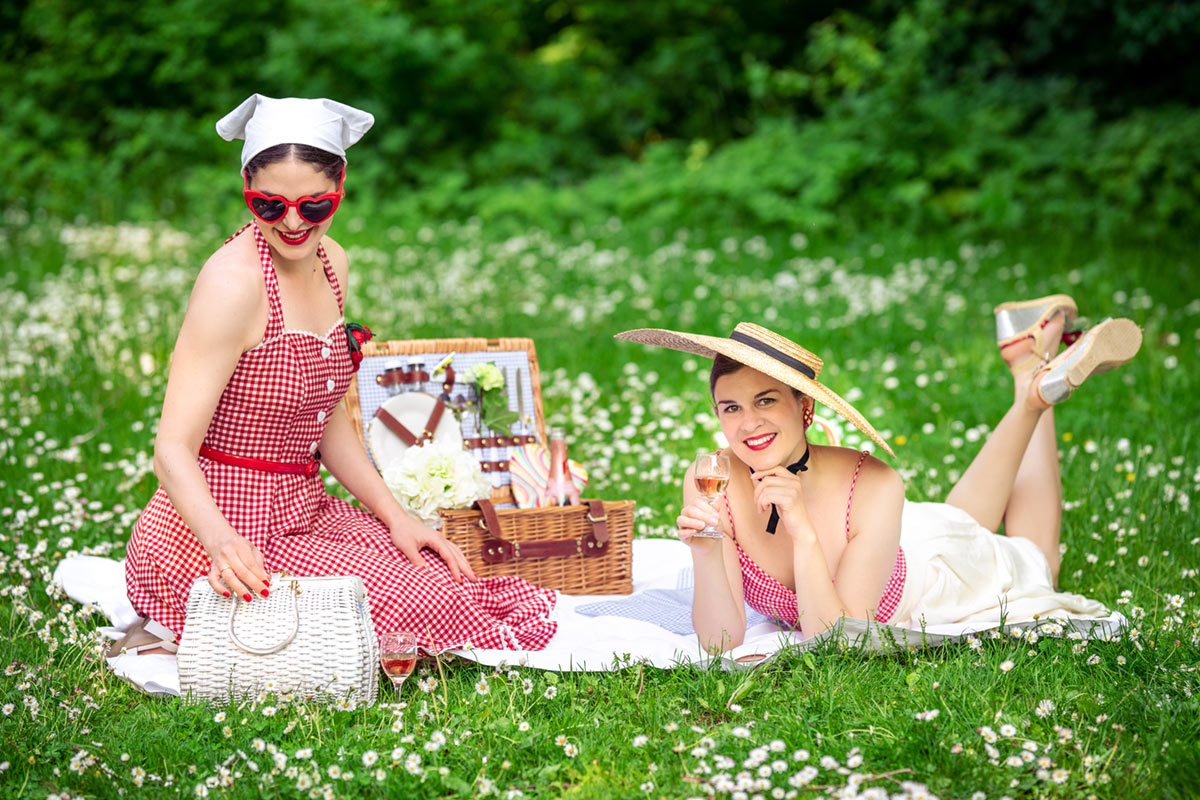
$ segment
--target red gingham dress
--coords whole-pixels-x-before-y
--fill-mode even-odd
[[[223,464],[201,457],[198,461],[216,503],[232,527],[259,549],[269,572],[286,570],[298,576],[359,575],[365,583],[377,634],[404,629],[417,633],[419,644],[435,650],[469,645],[497,649],[543,649],[556,632],[556,623],[547,618],[556,601],[555,591],[536,587],[517,577],[498,577],[476,582],[453,583],[448,566],[431,549],[422,550],[429,569],[414,568],[390,539],[388,528],[375,516],[327,493],[321,476],[265,472]],[[224,453],[276,462],[303,463],[312,459],[327,423],[351,383],[353,371],[342,319],[322,335],[285,328],[275,270],[266,241],[257,227],[250,223],[230,239],[252,227],[269,300],[269,316],[262,342],[241,356],[215,410],[203,444]],[[126,570],[128,594],[136,610],[181,636],[189,592],[195,579],[209,574],[210,558],[159,487],[135,525],[127,549]],[[321,246],[317,252],[341,310],[344,298],[335,273]]]
[[[783,625],[799,630],[797,597],[795,592],[780,583],[749,557],[737,542],[735,529],[730,505],[725,503],[733,540],[737,550],[742,576],[745,601],[751,608]],[[875,621],[887,623],[902,598],[907,570],[907,565],[903,549],[899,548],[893,569],[875,613]],[[848,497],[845,522],[846,539],[850,540],[850,511],[854,489],[861,466],[868,453],[863,452],[857,462]]]

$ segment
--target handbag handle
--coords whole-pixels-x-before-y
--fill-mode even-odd
[[[230,639],[235,646],[247,653],[254,655],[268,655],[280,651],[293,641],[298,632],[299,620],[296,596],[302,591],[294,579],[291,584],[292,591],[288,593],[291,597],[292,626],[290,631],[283,640],[276,644],[268,647],[258,648],[248,645],[237,636],[234,629],[234,623],[237,610],[242,601],[238,597],[234,601],[230,613],[228,631]]]
[[[481,542],[481,553],[483,561],[488,564],[504,563],[512,560],[578,556],[587,558],[600,556],[606,553],[609,536],[606,513],[602,500],[587,500],[586,518],[592,525],[592,532],[577,538],[527,543],[504,539],[496,510],[490,500],[482,499],[473,505],[482,513],[478,525],[492,537]]]

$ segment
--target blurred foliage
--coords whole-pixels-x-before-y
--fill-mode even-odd
[[[575,0],[179,0],[133,4],[102,0],[13,0],[0,9],[0,137],[9,157],[0,205],[103,220],[164,216],[186,219],[227,209],[236,195],[237,148],[213,135],[213,122],[249,94],[329,96],[373,111],[378,125],[351,154],[353,198],[376,213],[470,216],[545,224],[609,215],[651,220],[659,225],[728,223],[824,230],[891,224],[1010,229],[1034,224],[1100,233],[1126,228],[1149,235],[1199,222],[1200,61],[1192,57],[1200,36],[1200,0],[1171,2],[1015,0],[819,2],[684,0],[624,4]]]

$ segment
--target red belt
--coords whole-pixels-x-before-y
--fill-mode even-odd
[[[320,469],[320,454],[318,450],[312,460],[301,464],[296,463],[276,462],[244,457],[226,453],[202,445],[199,450],[199,455],[217,462],[246,469],[276,473],[299,474],[311,477],[317,475]]]

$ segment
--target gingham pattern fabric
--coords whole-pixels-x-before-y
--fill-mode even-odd
[[[575,613],[589,617],[616,616],[649,622],[678,635],[695,635],[695,630],[692,621],[692,612],[694,601],[694,569],[689,567],[679,570],[676,589],[648,589],[618,600],[603,601],[576,606]],[[746,605],[746,623],[748,629],[758,624],[772,621]]]
[[[259,549],[269,572],[288,571],[298,576],[359,575],[367,587],[376,633],[407,629],[417,634],[420,645],[432,650],[466,646],[502,649],[542,649],[556,632],[556,623],[547,619],[557,595],[514,576],[454,584],[448,566],[429,548],[421,552],[429,567],[424,570],[412,566],[390,539],[388,528],[374,516],[326,493],[321,475],[282,474],[247,469],[198,459],[214,500],[232,527]],[[327,423],[348,388],[353,372],[341,319],[323,335],[285,328],[276,275],[268,247],[258,227],[250,224],[233,236],[253,228],[269,300],[269,318],[262,342],[242,355],[218,403],[203,444],[224,453],[276,462],[304,463],[312,459]],[[127,552],[126,574],[129,597],[137,611],[181,635],[188,594],[194,579],[208,575],[210,560],[160,486],[134,527]],[[344,296],[322,247],[317,251],[341,310]]]
[[[783,625],[799,630],[797,598],[795,592],[780,583],[749,557],[738,543],[730,505],[725,503],[733,540],[737,549],[742,578],[745,602],[753,609]],[[901,599],[907,572],[906,560],[902,548],[898,548],[895,564],[875,613],[875,620],[882,623],[890,619]],[[849,518],[854,488],[862,464],[867,454],[864,450],[857,462],[848,497],[846,517],[846,537],[850,540],[850,525]]]

